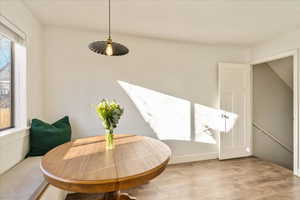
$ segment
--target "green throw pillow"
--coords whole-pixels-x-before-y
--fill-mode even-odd
[[[40,156],[45,154],[50,150],[59,145],[67,142],[70,141],[71,137],[71,127],[69,121],[69,119],[66,115],[65,117],[52,124],[49,124],[37,119],[33,119],[32,122],[30,130],[30,150],[27,156]]]

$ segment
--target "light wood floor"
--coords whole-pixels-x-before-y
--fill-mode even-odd
[[[128,191],[132,195],[137,197],[138,200],[207,200],[291,200],[300,200],[300,178],[295,177],[290,170],[284,168],[277,165],[254,158],[238,159],[225,161],[211,160],[185,164],[173,165],[169,166],[165,172],[148,184]]]

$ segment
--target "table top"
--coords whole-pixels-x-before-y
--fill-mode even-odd
[[[126,189],[140,185],[147,182],[161,173],[165,168],[170,158],[171,152],[168,146],[158,140],[149,137],[132,135],[119,134],[115,134],[115,148],[112,150],[106,150],[105,145],[105,140],[104,136],[98,136],[79,139],[66,143],[55,148],[48,152],[43,158],[41,164],[41,169],[47,181],[57,187],[70,191],[87,193],[116,191]]]

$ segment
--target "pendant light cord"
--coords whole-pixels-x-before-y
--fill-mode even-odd
[[[109,39],[111,39],[111,2],[112,1],[108,0],[109,4]]]

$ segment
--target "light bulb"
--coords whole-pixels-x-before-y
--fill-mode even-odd
[[[107,43],[106,49],[105,53],[106,51],[106,55],[111,56],[113,55],[113,51],[112,44],[111,43]]]

